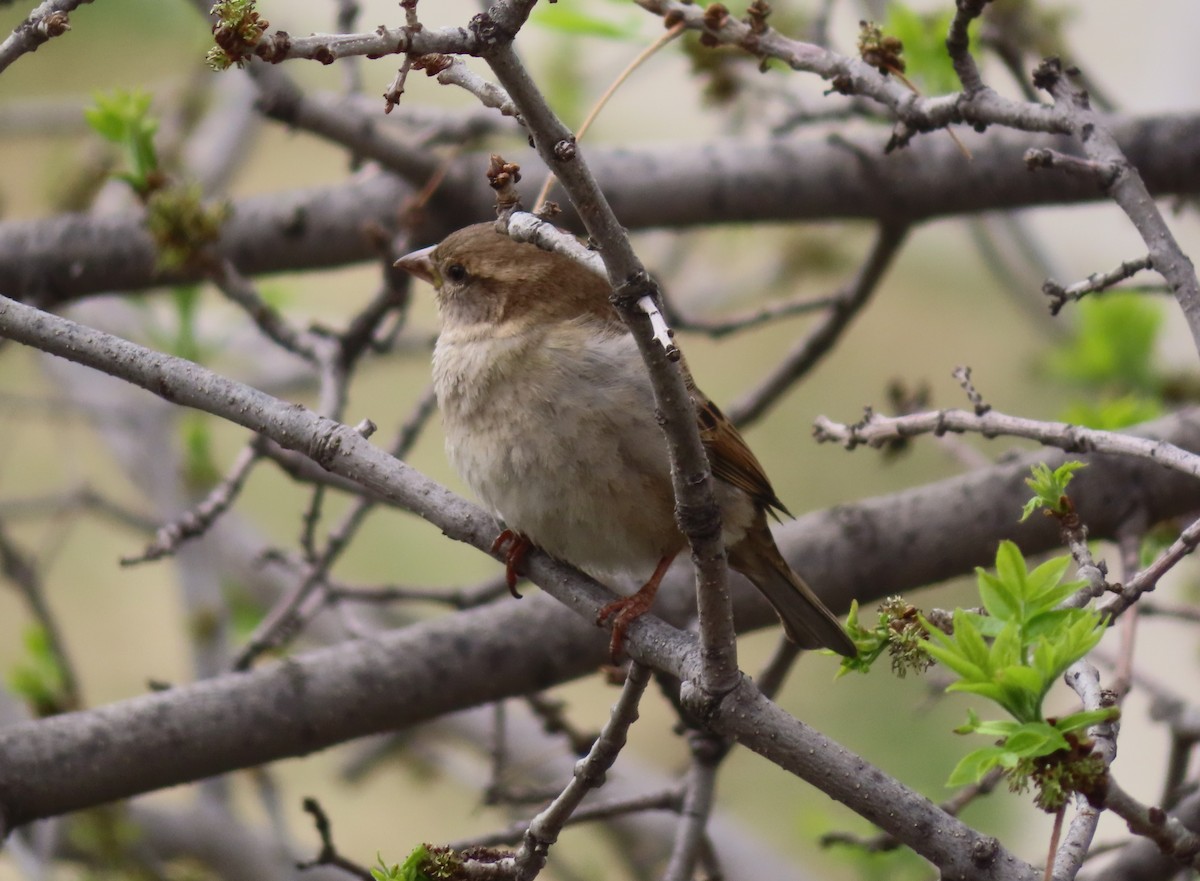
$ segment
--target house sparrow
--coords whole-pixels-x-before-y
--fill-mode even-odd
[[[510,583],[529,543],[594,575],[654,572],[639,592],[604,607],[597,623],[613,622],[611,650],[617,656],[628,624],[648,610],[667,567],[688,542],[677,526],[667,444],[656,421],[651,381],[633,338],[610,302],[607,282],[570,259],[506,237],[486,223],[456,231],[436,246],[407,255],[396,264],[435,286],[442,327],[433,355],[433,380],[444,424],[448,459],[475,494],[507,525],[493,550],[507,545]],[[703,443],[710,459],[730,566],[750,579],[773,605],[790,640],[805,648],[827,647],[852,657],[856,648],[833,615],[783,559],[768,528],[767,512],[787,512],[738,430],[695,385],[685,370]]]

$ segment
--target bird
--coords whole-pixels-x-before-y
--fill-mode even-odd
[[[488,222],[456,230],[437,244],[401,257],[395,265],[434,286],[441,324],[432,359],[433,384],[442,419],[448,460],[464,482],[503,525],[492,552],[504,551],[510,590],[515,591],[517,569],[532,544],[596,577],[652,573],[639,590],[602,608],[596,622],[611,625],[610,655],[616,661],[628,626],[650,608],[664,574],[688,541],[676,523],[668,446],[656,419],[650,376],[632,335],[610,301],[610,287],[604,279],[570,257],[511,239]],[[712,472],[729,566],[747,577],[775,608],[788,638],[802,648],[825,647],[852,658],[857,648],[838,620],[783,558],[770,531],[768,515],[788,514],[760,464],[732,422],[696,386],[684,362],[684,376]]]

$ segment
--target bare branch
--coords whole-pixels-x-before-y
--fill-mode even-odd
[[[83,3],[90,3],[92,0],[43,0],[13,31],[0,45],[0,72],[2,72],[22,55],[34,51],[45,42],[70,30],[69,13]]]
[[[1043,285],[1042,292],[1050,298],[1050,313],[1056,316],[1067,302],[1077,301],[1089,294],[1105,290],[1131,277],[1141,271],[1152,268],[1152,259],[1148,256],[1140,259],[1124,261],[1116,268],[1108,272],[1099,272],[1091,274],[1084,280],[1065,287],[1051,280],[1047,280]]]
[[[662,881],[690,881],[706,841],[705,829],[713,806],[717,772],[720,761],[727,754],[728,746],[722,739],[708,732],[694,731],[689,736],[691,760],[686,779],[681,816],[669,862]]]
[[[827,317],[792,349],[762,383],[728,408],[730,418],[739,426],[753,421],[761,415],[829,352],[853,319],[866,304],[879,285],[906,238],[908,227],[880,226],[873,248],[856,277],[837,298]]]
[[[923,139],[898,155],[882,156],[877,134],[833,139],[717,140],[700,147],[650,146],[619,151],[593,146],[587,151],[595,173],[627,228],[687,227],[714,222],[864,218],[898,224],[982,211],[1095,201],[1104,197],[1097,188],[1060,175],[1028,175],[1020,158],[1032,143],[1027,135],[997,131],[972,146],[974,160],[965,164],[943,139]],[[395,177],[365,170],[344,184],[235,199],[216,251],[248,275],[332,267],[380,257],[380,238],[371,231],[397,228],[397,207],[411,196],[411,189]],[[118,290],[131,291],[203,279],[203,270],[185,267],[167,273],[155,269],[155,251],[138,212],[101,216],[68,214],[46,219],[0,222],[0,291],[50,307],[78,297]],[[1200,194],[1200,170],[1189,161],[1200,147],[1200,116],[1127,118],[1110,122],[1130,160],[1137,163],[1153,195]],[[453,163],[429,208],[446,226],[420,233],[425,242],[489,215],[495,199],[478,172],[488,163],[486,155],[468,152]],[[530,154],[513,157],[531,175],[543,174],[544,164]]]
[[[1191,261],[1183,252],[1150,194],[1136,167],[1125,155],[1102,117],[1091,109],[1086,93],[1072,85],[1069,79],[1073,71],[1064,69],[1058,59],[1050,59],[1039,66],[1034,75],[1035,85],[1048,91],[1054,97],[1056,107],[1070,123],[1070,131],[1077,136],[1089,160],[1112,171],[1111,179],[1104,182],[1104,189],[1127,215],[1149,249],[1149,260],[1154,268],[1167,282],[1182,309],[1196,347],[1200,350],[1200,280]]]
[[[1102,810],[1092,804],[1081,794],[1075,794],[1076,813],[1065,836],[1053,854],[1052,877],[1055,881],[1073,881],[1088,854]],[[1065,674],[1065,682],[1079,695],[1085,710],[1095,710],[1116,705],[1115,694],[1101,689],[1098,671],[1084,659],[1072,665]],[[1116,756],[1118,725],[1113,721],[1089,727],[1088,734],[1094,743],[1093,754],[1101,757],[1106,767],[1110,767]]]
[[[216,519],[226,512],[239,495],[254,466],[261,460],[263,454],[260,443],[256,440],[246,446],[239,455],[229,472],[209,493],[203,501],[180,517],[158,529],[152,543],[138,556],[121,558],[121,565],[128,566],[159,559],[173,554],[182,542],[205,534]]]
[[[516,879],[528,881],[536,876],[544,865],[547,854],[570,816],[578,807],[587,792],[602,785],[605,775],[625,745],[628,729],[638,717],[638,705],[650,678],[650,669],[635,662],[630,668],[624,687],[608,721],[586,757],[577,764],[574,777],[554,802],[530,822],[520,849],[513,859]]]
[[[895,417],[880,416],[868,409],[863,421],[852,425],[836,423],[823,416],[814,421],[814,436],[820,442],[838,442],[850,450],[861,444],[874,447],[922,434],[941,434],[947,432],[973,432],[992,438],[1003,436],[1026,438],[1073,453],[1115,453],[1143,458],[1193,477],[1200,477],[1200,457],[1171,444],[1122,433],[1091,429],[1065,423],[1046,422],[1007,415],[991,409],[981,415],[953,409]]]
[[[1155,842],[1163,853],[1171,857],[1181,865],[1200,870],[1200,835],[1188,829],[1176,818],[1159,807],[1148,806],[1135,799],[1119,786],[1110,774],[1104,798],[1104,807],[1121,817],[1135,834],[1143,835]]]

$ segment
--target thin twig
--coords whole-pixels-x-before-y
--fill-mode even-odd
[[[1125,261],[1113,270],[1093,273],[1083,280],[1065,287],[1052,280],[1047,280],[1043,283],[1042,291],[1050,300],[1049,308],[1052,315],[1057,315],[1066,303],[1080,300],[1089,294],[1105,290],[1131,277],[1141,271],[1153,268],[1151,257],[1147,256],[1139,259]]]
[[[1200,477],[1200,456],[1167,442],[1147,439],[1123,433],[1092,429],[1060,422],[1048,422],[1007,415],[992,409],[981,415],[961,410],[951,409],[894,417],[880,416],[868,408],[862,421],[851,425],[837,423],[823,416],[816,418],[813,434],[819,442],[837,442],[849,449],[865,444],[877,448],[898,440],[922,434],[961,433],[978,433],[989,438],[1005,436],[1026,438],[1073,453],[1112,453],[1146,459],[1193,477]]]
[[[693,401],[661,315],[656,326],[657,287],[632,248],[627,233],[613,211],[570,130],[556,117],[507,38],[485,48],[483,57],[517,104],[540,157],[561,181],[603,259],[618,314],[629,329],[647,368],[653,392],[657,420],[666,440],[679,525],[690,546],[694,566],[702,650],[699,681],[706,694],[722,694],[735,687],[740,680],[727,574],[727,563],[710,463],[700,438]],[[510,32],[533,7],[522,3],[505,10],[493,6],[484,17],[494,23],[496,14],[508,13]]]
[[[620,73],[593,105],[575,133],[576,144],[581,140],[607,104],[617,91],[640,66],[662,48],[682,33],[685,27],[681,22],[669,28],[654,41],[640,52]],[[552,171],[547,177],[534,200],[534,213],[541,212],[555,178]]]
[[[831,308],[837,305],[842,295],[834,294],[811,297],[797,297],[763,305],[757,308],[719,319],[707,319],[684,315],[668,298],[664,298],[664,311],[677,330],[696,332],[717,339],[781,319]]]
[[[1200,870],[1200,835],[1187,829],[1176,817],[1170,815],[1160,807],[1147,806],[1131,796],[1110,775],[1104,798],[1104,806],[1126,821],[1131,831],[1154,841],[1163,852],[1184,866]]]
[[[717,768],[728,751],[728,745],[723,739],[707,731],[692,731],[689,736],[691,760],[686,780],[682,810],[667,868],[663,875],[663,881],[690,881],[706,838],[706,826],[713,807]]]
[[[18,24],[0,45],[0,72],[2,72],[22,55],[34,51],[45,42],[70,30],[69,13],[83,3],[91,2],[91,0],[45,0],[32,10],[25,20]]]
[[[308,797],[303,800],[303,809],[313,817],[314,825],[321,839],[322,845],[316,857],[311,861],[297,863],[297,868],[302,870],[324,865],[335,866],[365,881],[373,881],[373,877],[369,869],[342,856],[337,850],[332,840],[332,826],[327,814],[315,798]]]
[[[329,571],[367,515],[379,503],[372,498],[358,497],[328,538],[325,548],[318,558],[312,561],[304,578],[260,622],[234,661],[234,670],[245,670],[264,652],[284,645],[323,604],[310,602],[310,598],[323,584]],[[417,438],[435,408],[436,398],[428,388],[402,427],[390,448],[393,457],[402,458]]]
[[[579,808],[567,819],[565,826],[610,819],[648,811],[664,811],[678,813],[682,810],[683,798],[680,790],[672,789],[659,792],[625,798],[593,802]],[[521,822],[503,830],[453,842],[447,846],[454,851],[463,851],[478,847],[495,847],[520,843],[526,832],[529,823]]]
[[[1052,877],[1055,881],[1073,881],[1080,869],[1090,848],[1102,810],[1082,794],[1075,794],[1076,811],[1067,833],[1059,844],[1056,837],[1061,830],[1064,805],[1057,814],[1055,834],[1046,868],[1046,881]],[[1078,661],[1069,668],[1064,679],[1080,698],[1085,710],[1095,710],[1116,706],[1116,694],[1101,687],[1098,670],[1086,661]],[[1118,726],[1117,722],[1106,722],[1087,728],[1094,745],[1091,751],[1103,760],[1106,767],[1110,767],[1116,756]]]
[[[1200,543],[1200,518],[1187,526],[1175,541],[1150,564],[1123,585],[1120,595],[1112,600],[1102,611],[1114,616],[1119,615],[1135,603],[1143,594],[1154,590],[1161,578],[1184,558],[1192,553]]]
[[[45,635],[47,647],[53,657],[60,679],[61,690],[54,696],[56,705],[52,707],[39,707],[39,711],[49,714],[79,709],[83,706],[79,680],[62,631],[47,601],[41,577],[34,562],[19,549],[4,529],[4,523],[0,520],[0,574],[14,585],[24,600],[37,624]]]
[[[141,554],[120,558],[121,566],[131,566],[173,555],[184,542],[204,535],[211,527],[236,501],[254,467],[264,457],[260,439],[255,438],[242,449],[228,473],[219,481],[202,501],[170,522],[157,529],[154,539]]]
[[[557,839],[563,827],[589,791],[602,785],[605,775],[625,745],[628,730],[638,716],[638,705],[650,678],[649,668],[635,662],[631,666],[619,699],[589,754],[577,764],[574,776],[556,800],[531,821],[525,833],[521,848],[513,859],[514,877],[520,881],[528,881],[536,876],[544,866],[549,849]]]
[[[1034,72],[1034,84],[1053,95],[1056,110],[1068,121],[1090,162],[1111,170],[1111,179],[1101,182],[1109,196],[1121,207],[1141,236],[1149,251],[1148,258],[1152,266],[1167,282],[1180,306],[1192,335],[1194,345],[1200,350],[1200,283],[1194,265],[1182,250],[1136,168],[1130,163],[1103,119],[1090,107],[1087,93],[1071,84],[1070,77],[1077,71],[1064,68],[1058,59],[1047,59]]]
[[[745,426],[760,417],[788,390],[815,366],[840,338],[850,323],[870,299],[906,238],[907,227],[882,224],[869,254],[855,278],[837,298],[825,320],[810,331],[760,385],[728,408],[729,417],[740,426]]]

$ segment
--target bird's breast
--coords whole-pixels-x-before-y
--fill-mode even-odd
[[[653,392],[632,338],[622,334],[599,334],[568,326],[535,334],[488,333],[477,327],[444,331],[434,351],[434,383],[442,412],[449,460],[474,493],[510,527],[520,531],[550,553],[592,571],[640,571],[683,545],[674,521],[669,465],[664,439],[654,420]]]

